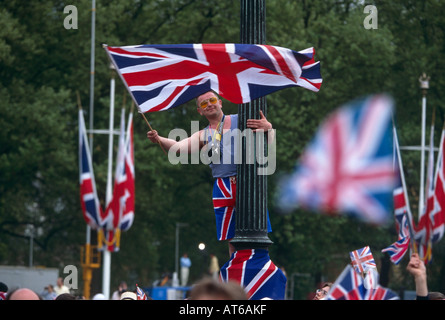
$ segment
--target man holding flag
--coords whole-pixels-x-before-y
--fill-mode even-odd
[[[196,99],[197,105],[197,112],[202,116],[206,118],[209,124],[206,128],[194,133],[188,138],[178,141],[159,136],[156,130],[149,131],[146,136],[154,143],[160,143],[165,150],[176,150],[185,151],[189,153],[197,152],[206,146],[211,161],[209,164],[212,170],[212,174],[215,179],[213,191],[213,199],[217,230],[217,237],[219,241],[228,240],[234,237],[235,230],[236,182],[237,166],[235,160],[237,148],[233,145],[232,132],[238,128],[238,115],[234,114],[226,116],[222,110],[222,102],[215,92],[210,91],[201,95]],[[261,119],[249,119],[247,122],[247,127],[255,131],[267,131],[270,142],[274,137],[272,125],[261,112]],[[229,252],[231,255],[234,251],[233,246],[229,242]],[[268,232],[272,231],[268,222]]]
[[[187,153],[201,150],[206,145],[212,164],[212,173],[215,178],[213,196],[218,240],[228,240],[235,236],[236,178],[238,170],[234,158],[232,135],[228,138],[224,136],[229,130],[239,129],[237,115],[225,116],[221,109],[222,104],[216,93],[233,103],[244,104],[284,88],[298,86],[317,92],[322,84],[319,63],[314,61],[315,50],[311,48],[298,52],[288,49],[275,46],[246,44],[183,44],[181,45],[151,45],[105,48],[141,113],[165,110],[181,105],[197,96],[198,112],[210,122],[208,127],[179,142],[162,138],[149,126],[151,131],[147,135],[150,140],[171,151],[172,147],[184,147]],[[270,266],[264,270],[272,270],[276,280],[271,281],[267,278],[247,284],[254,297],[262,298],[265,294],[259,289],[274,285],[279,292],[276,297],[284,296],[285,282],[284,275],[274,268],[267,253],[256,252],[243,258],[252,256],[255,263],[258,259],[261,263],[253,267],[261,272],[265,265]],[[242,118],[243,128],[261,131],[256,137],[262,137],[262,133],[267,130],[270,142],[273,138],[272,126],[260,109],[256,119],[248,119]],[[229,252],[235,258],[235,248],[229,244]],[[244,274],[254,274],[252,268],[246,268]],[[271,231],[269,220],[267,218],[267,232]]]

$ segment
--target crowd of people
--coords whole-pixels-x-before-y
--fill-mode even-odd
[[[188,300],[247,300],[248,296],[244,290],[239,284],[232,282],[222,282],[211,276],[204,278],[193,285],[186,298]],[[71,293],[67,287],[63,285],[62,277],[57,280],[56,286],[49,285],[39,294],[28,288],[16,288],[8,291],[8,286],[4,283],[0,281],[0,300],[86,300],[81,296],[77,296]],[[427,282],[427,271],[424,263],[417,253],[413,253],[411,256],[406,268],[413,277],[415,285],[416,296],[416,300],[445,300],[445,295],[440,292],[429,292]],[[129,290],[126,282],[122,281],[112,295],[110,300],[141,300],[137,293],[137,290]],[[325,300],[334,284],[331,282],[323,282],[314,294],[313,300]],[[90,300],[107,300],[101,292],[93,296]],[[153,300],[143,289],[141,292],[144,296],[144,300]]]
[[[212,277],[206,277],[194,285],[188,294],[186,300],[246,300],[247,296],[243,288],[234,282],[224,283],[217,280]],[[46,287],[40,294],[28,288],[15,288],[10,291],[6,283],[0,282],[0,300],[86,300],[85,297],[72,294],[66,286],[63,291],[58,288],[60,293],[56,293],[55,291],[51,291],[50,287],[54,289],[52,285]],[[144,298],[138,297],[137,290],[129,290],[125,282],[121,282],[117,290],[112,295],[110,300],[154,300],[141,288],[141,292]],[[109,300],[101,293],[97,293],[90,300]],[[69,292],[65,292],[67,288]]]

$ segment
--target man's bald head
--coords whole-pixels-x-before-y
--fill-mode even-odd
[[[9,293],[7,296],[7,300],[40,300],[40,297],[33,291],[29,289],[25,288],[21,288]]]

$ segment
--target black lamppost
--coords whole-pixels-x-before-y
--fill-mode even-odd
[[[236,251],[228,262],[221,268],[220,275],[223,281],[238,281],[245,289],[250,299],[261,299],[265,298],[278,299],[285,299],[286,279],[284,273],[269,259],[268,248],[272,243],[268,236],[267,201],[267,177],[262,158],[267,156],[267,139],[259,134],[268,134],[258,132],[253,134],[253,139],[246,139],[250,134],[241,134],[239,143],[241,156],[241,163],[237,163],[236,210],[236,220],[235,235],[231,242]],[[241,0],[241,44],[265,44],[265,19],[266,13],[265,0]],[[260,109],[266,117],[266,98],[264,97],[245,104],[239,104],[238,109],[238,128],[244,133],[246,129],[247,119],[260,119]],[[261,289],[252,291],[252,284],[253,280],[249,280],[253,275]],[[242,274],[246,276],[241,279],[237,275]],[[263,279],[264,273],[268,273],[268,277]]]
[[[267,232],[267,175],[258,174],[258,170],[261,165],[257,160],[258,155],[255,154],[258,149],[249,144],[256,146],[257,135],[263,133],[254,133],[254,141],[249,142],[243,134],[240,143],[242,155],[241,163],[237,165],[237,184],[236,225],[235,236],[231,242],[234,246],[236,250],[245,249],[266,248],[273,243],[268,237]],[[241,13],[240,17],[241,23],[240,27],[241,43],[246,44],[264,44],[266,39],[266,30],[265,25],[266,9],[265,0],[241,0]],[[247,119],[259,119],[259,113],[260,109],[267,118],[267,111],[266,98],[263,97],[246,104],[239,104],[238,109],[239,120],[238,127],[243,132],[246,128]],[[261,150],[267,153],[267,140],[263,138],[264,146]],[[247,161],[247,159],[254,159],[254,161]]]

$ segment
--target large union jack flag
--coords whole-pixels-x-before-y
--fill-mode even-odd
[[[133,140],[133,113],[129,114],[127,130],[125,135],[125,116],[123,111],[121,115],[121,133],[119,137],[119,144],[115,174],[115,179],[112,198],[106,209],[105,215],[107,219],[106,229],[109,231],[107,236],[108,242],[114,244],[108,246],[108,251],[116,251],[119,249],[115,241],[111,241],[115,236],[119,237],[120,231],[125,231],[129,229],[133,223],[134,217],[135,189],[134,153]],[[117,235],[115,233],[117,229]]]
[[[79,162],[80,184],[80,194],[81,206],[84,218],[87,224],[93,229],[97,229],[103,225],[103,213],[97,193],[91,157],[87,137],[82,108],[79,111]]]
[[[269,298],[275,300],[280,300],[284,299],[286,283],[286,278],[282,271],[272,262],[266,249],[247,249],[237,251],[232,254],[231,259],[220,269],[220,277],[223,282],[233,281],[241,285],[247,294],[249,300],[259,300],[265,298]]]
[[[294,86],[299,86],[314,91],[319,91],[322,82],[319,63],[314,60],[315,51],[312,47],[298,52],[277,46],[245,44],[176,44],[172,45],[146,45],[115,47],[104,46],[111,60],[137,105],[140,112],[150,112],[166,110],[183,104],[203,93],[212,90],[233,103],[246,103],[281,89]]]
[[[225,178],[217,178],[214,183],[213,192],[213,203],[216,219],[217,236],[218,240],[222,240],[233,239],[235,232],[235,220],[236,198],[236,177],[227,177]]]
[[[330,214],[342,213],[351,215],[373,224],[380,225],[389,222],[391,215],[393,204],[392,194],[395,186],[396,176],[393,166],[393,153],[391,127],[391,121],[393,106],[392,99],[384,95],[376,95],[355,101],[337,110],[322,124],[315,137],[303,154],[295,172],[282,182],[278,200],[279,206],[285,211],[291,211],[298,206]]]
[[[376,268],[376,264],[369,246],[365,246],[365,247],[350,252],[351,263],[354,268],[357,272],[362,273],[366,271],[370,268]]]
[[[328,293],[327,300],[399,300],[399,297],[393,291],[378,284],[376,284],[372,287],[366,287],[360,274],[355,271],[351,265],[347,265],[339,277],[338,277]]]

